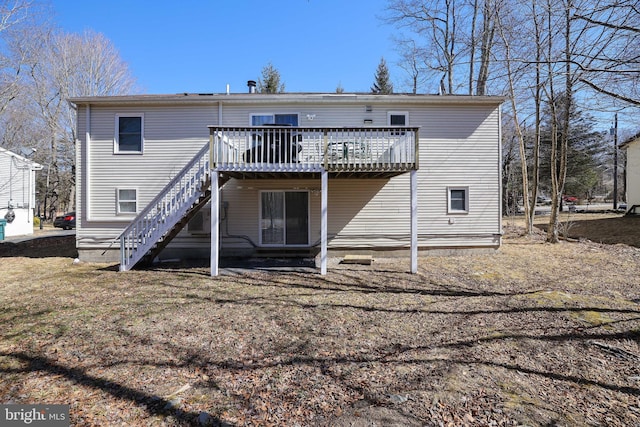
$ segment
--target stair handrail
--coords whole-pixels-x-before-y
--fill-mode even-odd
[[[193,193],[193,188],[202,184],[210,172],[210,157],[209,152],[210,144],[206,143],[199,151],[181,170],[129,224],[118,237],[121,247],[121,271],[127,270],[141,259],[156,242],[179,220],[182,215],[173,215],[177,212],[183,213],[188,208],[187,204],[193,203],[197,196],[185,197],[185,190],[189,190]],[[175,190],[176,190],[167,205],[165,197]],[[166,223],[165,227],[160,231],[156,225],[160,223]],[[187,183],[183,182],[184,178],[192,175]],[[204,188],[196,188],[197,192],[203,192]]]

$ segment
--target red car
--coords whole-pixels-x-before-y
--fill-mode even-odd
[[[574,196],[563,195],[563,200],[565,203],[574,204],[578,202],[578,198]]]

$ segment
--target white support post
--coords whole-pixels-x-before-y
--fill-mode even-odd
[[[417,229],[418,231],[417,210],[418,206],[417,199],[417,170],[410,170],[410,200],[411,198],[410,207],[410,218],[411,226],[410,224],[411,242],[411,273],[415,274],[418,270],[418,254]]]
[[[328,196],[328,173],[326,169],[323,169],[321,176],[321,275],[327,275],[327,218]]]
[[[210,202],[211,208],[211,260],[210,262],[211,268],[211,277],[219,275],[219,199],[218,176],[218,170],[214,168],[211,172],[211,198]]]

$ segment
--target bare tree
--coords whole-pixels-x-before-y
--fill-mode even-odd
[[[529,214],[535,210],[535,200],[531,201],[529,197],[528,165],[527,160],[525,134],[523,130],[522,122],[519,116],[520,112],[517,93],[516,85],[519,75],[516,70],[517,68],[517,61],[514,57],[512,43],[519,40],[513,33],[516,27],[513,25],[513,21],[507,22],[508,18],[513,18],[513,15],[506,15],[503,17],[498,17],[498,23],[497,28],[502,42],[503,50],[503,57],[508,89],[509,99],[511,106],[511,114],[513,130],[513,136],[517,141],[520,163],[522,186],[523,208],[525,212],[525,216],[526,222],[525,227],[530,234],[533,228],[532,216]]]
[[[15,99],[18,93],[20,84],[20,70],[25,58],[10,56],[6,50],[0,50],[0,114],[4,111],[12,100]],[[26,22],[34,15],[32,1],[24,0],[0,0],[0,40],[6,44],[11,35],[12,30]]]
[[[579,9],[572,15],[572,19],[585,24],[590,28],[588,35],[590,48],[583,51],[573,60],[582,72],[579,80],[590,88],[615,100],[640,107],[640,9],[636,0],[607,0],[605,1],[594,1],[586,7]]]
[[[491,54],[493,49],[496,23],[498,17],[497,4],[497,0],[484,0],[483,5],[483,24],[481,34],[479,66],[476,88],[476,95],[485,95],[487,91],[487,84],[489,76],[489,69],[492,61]],[[470,76],[473,76],[473,65],[476,61],[475,56],[475,37],[471,44],[472,52],[470,56]],[[478,5],[476,0],[474,6],[474,20],[477,13]]]
[[[423,53],[422,57],[423,67],[434,80],[439,83],[438,92],[451,94],[462,92],[482,95],[486,94],[490,68],[493,58],[491,54],[494,44],[496,14],[501,0],[431,0],[427,1],[407,0],[389,0],[387,8],[387,21],[401,28],[409,30],[413,35],[417,51]],[[480,19],[483,25],[476,25]],[[479,74],[475,75],[477,65]]]
[[[60,209],[72,209],[75,205],[75,148],[76,136],[75,113],[66,100],[74,96],[110,95],[123,94],[133,90],[134,81],[114,46],[102,35],[90,32],[80,35],[57,32],[43,22],[39,26],[30,26],[14,32],[8,44],[11,56],[21,58],[20,73],[21,79],[20,104],[29,106],[41,128],[46,129],[46,143],[43,143],[37,159],[46,166],[46,183],[40,182],[40,188],[45,214]],[[6,115],[3,120],[11,120]],[[32,132],[40,127],[34,126]]]
[[[411,88],[411,93],[416,94],[418,91],[418,87],[423,83],[424,79],[423,75],[424,67],[421,65],[425,56],[425,54],[422,49],[417,46],[415,40],[411,39],[396,39],[397,49],[401,57],[397,64],[408,74],[409,85]]]
[[[418,37],[428,55],[423,58],[426,67],[440,82],[439,90],[448,93],[454,93],[456,85],[454,71],[458,52],[457,48],[458,36],[456,30],[457,26],[456,13],[457,0],[430,0],[425,2],[412,0],[390,0],[387,8],[388,16],[387,21],[396,25],[401,28],[407,28]]]

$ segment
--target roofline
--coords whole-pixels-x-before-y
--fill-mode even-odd
[[[17,158],[21,161],[26,163],[30,163],[33,170],[40,170],[44,167],[42,165],[38,163],[31,159],[25,157],[0,146],[0,152],[4,152],[10,156]]]
[[[348,103],[352,102],[378,104],[393,102],[394,103],[419,104],[469,104],[500,105],[508,98],[501,96],[444,95],[408,94],[397,94],[381,95],[362,93],[339,94],[335,93],[290,93],[268,94],[249,93],[235,94],[200,94],[184,93],[182,94],[151,95],[98,96],[84,97],[74,97],[67,100],[74,105],[108,105],[173,104],[177,103],[184,104],[235,104],[299,103]]]
[[[640,140],[640,132],[629,138],[625,141],[619,145],[620,150],[621,149],[625,149],[632,143],[636,141]]]

